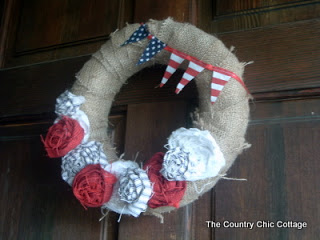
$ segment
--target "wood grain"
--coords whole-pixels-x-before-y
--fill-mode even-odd
[[[186,102],[180,101],[174,102],[147,103],[135,104],[131,104],[128,106],[126,134],[126,143],[125,147],[126,159],[134,159],[138,151],[138,162],[143,162],[149,159],[154,153],[165,150],[163,147],[167,140],[166,140],[170,133],[178,127],[186,126],[187,122],[187,107]],[[201,223],[198,218],[205,218],[211,215],[211,209],[210,194],[203,197],[201,201],[196,205],[190,205],[172,212],[164,214],[164,224],[160,224],[160,220],[156,217],[152,216],[140,216],[138,220],[132,217],[122,216],[119,228],[119,239],[195,239],[192,237],[202,235],[203,228],[197,228]],[[203,202],[203,206],[198,205]]]
[[[68,1],[49,1],[49,2],[34,0],[23,1],[22,3],[20,19],[17,34],[17,40],[15,44],[15,54],[21,54],[27,51],[38,50],[49,47],[56,47],[59,45],[72,42],[75,43],[81,41],[102,37],[107,35],[116,29],[118,21],[114,21],[117,17],[119,5],[119,1],[90,1],[86,0],[78,1],[74,0]]]
[[[46,132],[41,130],[50,126],[45,123],[40,125],[35,124],[31,132],[30,128],[24,133],[25,126],[15,127],[14,131],[11,131],[11,135],[4,135],[2,127],[0,131],[1,136],[0,143],[1,160],[0,165],[1,179],[0,177],[1,190],[0,207],[1,205],[0,223],[0,239],[28,239],[32,240],[41,239],[99,239],[100,233],[100,224],[98,221],[100,214],[99,210],[93,210],[85,211],[79,202],[74,198],[71,188],[61,179],[60,172],[60,159],[48,159],[44,151],[39,135]]]
[[[245,61],[252,60],[256,63],[247,66],[244,79],[251,93],[256,94],[258,99],[271,99],[291,97],[295,98],[302,97],[309,93],[313,96],[318,96],[318,91],[312,90],[319,87],[319,78],[320,72],[316,66],[320,64],[318,43],[320,23],[317,19],[293,24],[288,24],[242,32],[218,35],[229,46],[236,45],[236,53],[240,60]],[[28,66],[17,69],[0,70],[0,78],[7,84],[0,89],[2,102],[8,102],[0,107],[0,115],[14,115],[17,111],[21,113],[36,114],[53,110],[54,99],[62,91],[73,83],[75,74],[89,57],[82,57],[60,61]],[[133,85],[124,86],[123,90],[116,99],[115,105],[120,105],[134,101],[139,102],[140,100],[147,101],[164,100],[170,97],[174,99],[175,94],[170,90],[181,76],[181,72],[175,75],[175,79],[169,81],[168,86],[155,92],[140,91],[141,88],[156,86],[161,79],[164,68],[155,71],[158,67],[143,71],[131,79],[137,79]],[[184,98],[192,95],[188,91],[195,86],[190,84],[186,88],[178,97]],[[156,82],[149,81],[144,77],[148,75]],[[291,96],[285,96],[289,91]],[[43,77],[50,81],[44,81]]]
[[[2,7],[1,16],[0,29],[2,30],[0,36],[0,68],[3,68],[6,64],[7,59],[10,55],[11,50],[14,44],[13,41],[15,34],[16,36],[16,31],[18,23],[16,20],[15,16],[19,14],[18,10],[20,6],[20,4],[19,0],[7,0],[5,1],[1,1],[1,9]]]
[[[318,18],[320,17],[319,8],[320,10],[320,2],[316,0],[302,0],[298,1],[290,0],[262,1],[247,0],[243,1],[215,1],[213,7],[214,11],[210,13],[204,9],[205,17],[211,16],[210,24],[211,32],[218,33],[238,31],[284,23],[287,23]]]
[[[132,0],[124,1],[108,0],[110,1],[98,0],[94,1],[84,0],[79,1],[75,0],[65,1],[45,1],[33,0],[29,1],[21,0],[5,0],[6,4],[11,8],[5,11],[4,19],[7,20],[3,23],[5,28],[0,45],[3,57],[2,60],[2,66],[9,67],[41,62],[69,57],[79,56],[95,52],[109,36],[109,34],[119,28],[124,26],[126,22],[133,22]]]
[[[255,228],[251,230],[243,228],[217,228],[215,234],[216,239],[316,239],[319,233],[319,228],[315,227],[319,224],[318,210],[320,206],[318,200],[319,196],[319,175],[315,173],[319,170],[318,160],[319,150],[316,146],[320,124],[320,116],[319,99],[304,100],[258,103],[253,107],[252,114],[253,119],[248,132],[247,140],[252,143],[252,147],[239,158],[231,169],[229,176],[236,178],[247,178],[247,182],[235,181],[221,181],[216,187],[216,218],[220,221],[250,221],[255,222],[261,220],[275,222],[280,221],[304,221],[308,224],[307,228],[300,230],[285,228]]]
[[[135,12],[134,21],[137,22],[144,22],[150,19],[162,20],[168,17],[173,17],[175,20],[184,22],[189,20],[189,13],[190,9],[188,0],[174,0],[176,1],[168,0],[156,1],[140,0],[136,0],[135,5],[134,14]]]
[[[277,0],[273,1],[259,0],[249,0],[239,1],[235,2],[231,0],[217,0],[215,5],[215,13],[217,16],[229,14],[236,14],[236,13],[244,11],[249,10],[265,11],[267,9],[278,8],[282,8],[286,7],[287,8],[291,6],[301,5],[307,2],[316,2],[314,1],[307,1],[285,0]]]
[[[72,194],[72,188],[65,183],[61,178],[61,159],[50,159],[47,157],[40,139],[40,135],[45,135],[48,128],[52,125],[53,119],[36,121],[30,118],[28,122],[25,118],[22,122],[8,122],[0,124],[0,149],[2,160],[0,163],[0,170],[1,174],[0,183],[3,186],[0,201],[1,210],[0,221],[0,239],[28,239],[32,240],[43,239],[116,239],[118,231],[117,217],[115,213],[109,213],[107,217],[99,222],[101,215],[99,208],[93,209],[85,210]],[[117,111],[110,114],[109,122],[111,127],[107,130],[112,137],[113,143],[117,145],[119,151],[123,152],[124,142],[125,118],[126,114],[122,109],[121,113]]]
[[[222,34],[218,36],[229,46],[236,45],[236,55],[243,61],[255,60],[255,63],[247,66],[244,79],[251,93],[261,99],[271,99],[291,97],[295,98],[302,97],[309,93],[313,96],[317,96],[318,92],[314,89],[319,87],[319,73],[318,67],[320,59],[316,56],[320,55],[317,45],[320,33],[320,23],[317,19],[293,24],[287,24],[237,33]],[[1,106],[0,114],[5,113],[12,116],[18,111],[27,112],[31,114],[52,111],[55,97],[74,81],[74,75],[89,57],[84,57],[24,67],[17,69],[0,70],[0,77],[6,84],[0,91],[0,95],[7,104]],[[125,86],[114,104],[121,105],[131,102],[164,100],[170,98],[175,99],[175,94],[170,90],[179,79],[181,72],[174,75],[174,79],[169,81],[168,86],[151,93],[152,92],[142,90],[157,85],[161,78],[165,68],[154,67],[156,68],[147,69],[133,77],[131,81],[136,81],[131,85]],[[194,85],[189,84],[186,88],[178,97],[184,98],[191,96],[194,91]],[[155,82],[147,80],[146,76],[153,78]],[[44,82],[43,77],[51,81]],[[289,91],[291,96],[285,96]],[[24,98],[18,97],[24,95]]]
[[[0,105],[0,117],[7,117],[27,114],[32,115],[53,112],[56,97],[66,89],[71,87],[75,80],[74,76],[81,68],[84,63],[90,57],[81,57],[61,61],[28,66],[0,71],[0,79],[5,82],[5,86],[0,89]],[[155,66],[154,68],[145,69],[134,76],[129,80],[129,84],[122,87],[113,104],[114,106],[125,105],[130,103],[162,101],[188,99],[197,99],[197,93],[194,82],[192,82],[186,86],[183,92],[177,95],[174,92],[175,87],[182,75],[182,71],[178,71],[163,88],[155,88],[160,82],[165,69],[164,67]]]
[[[126,111],[124,111],[119,114],[118,111],[116,114],[112,114],[113,110],[110,115],[108,119],[108,135],[116,148],[116,152],[117,152],[119,156],[124,152],[125,143],[126,123]]]
[[[320,137],[319,132],[319,121],[313,121],[311,122],[285,128],[283,133],[287,136],[291,136],[285,139],[285,153],[288,160],[287,168],[285,174],[287,184],[286,187],[287,205],[286,218],[289,219],[302,220],[307,222],[308,228],[304,231],[288,231],[288,239],[298,240],[299,239],[309,239],[316,238],[320,235],[319,224],[320,220],[319,199],[320,195],[319,191],[320,187],[319,174],[320,167],[318,157],[320,153],[318,145],[318,141]],[[305,144],[301,144],[302,141]]]
[[[319,122],[320,118],[319,99],[319,73],[320,2],[315,0],[299,1],[286,0],[266,1],[249,0],[239,1],[180,0],[170,1],[121,0],[117,1],[73,1],[43,3],[43,1],[7,0],[0,5],[6,11],[1,23],[0,55],[2,67],[22,66],[0,71],[0,79],[3,84],[0,90],[0,153],[1,190],[0,239],[214,239],[300,239],[305,240],[318,239],[320,219],[319,190]],[[60,160],[47,159],[39,138],[39,134],[44,134],[54,118],[53,110],[56,97],[74,82],[74,75],[105,40],[109,32],[130,22],[145,21],[150,18],[163,19],[171,15],[175,20],[191,22],[212,33],[216,33],[227,45],[236,47],[235,53],[241,61],[256,61],[253,65],[247,65],[244,79],[255,99],[251,104],[251,118],[247,139],[253,146],[241,155],[229,172],[229,177],[248,178],[247,182],[221,180],[213,190],[207,193],[194,203],[169,214],[165,214],[165,222],[162,226],[157,218],[145,216],[138,219],[123,216],[119,227],[116,222],[118,215],[112,214],[101,223],[96,222],[100,217],[100,211],[91,209],[85,212],[74,198],[70,189],[60,178]],[[178,71],[163,89],[155,88],[162,77],[164,67],[155,66],[140,72],[131,78],[128,85],[124,86],[114,102],[114,115],[108,120],[111,124],[110,133],[118,147],[118,152],[126,152],[126,158],[132,159],[139,150],[139,161],[147,160],[154,152],[161,150],[170,132],[178,126],[189,125],[188,120],[189,105],[194,104],[197,98],[194,82],[190,83],[180,95],[174,95],[174,88],[183,73]],[[282,220],[307,221],[308,227],[302,230],[271,228],[238,229],[224,228],[207,228],[206,220],[221,221],[273,221]],[[31,64],[51,60],[58,60],[35,65]]]
[[[0,106],[0,116],[2,117],[16,115],[26,115],[39,114],[53,111],[56,97],[66,89],[71,87],[75,79],[74,76],[76,72],[80,70],[83,64],[89,57],[83,57],[81,58],[77,58],[73,60],[68,60],[43,64],[39,65],[34,65],[26,67],[9,69],[0,71],[0,79],[5,83],[0,90],[1,94],[0,98],[2,103]]]
[[[244,80],[248,87],[251,93],[272,92],[313,88],[319,87],[319,80],[320,72],[316,66],[320,64],[320,50],[318,46],[320,34],[320,21],[318,19],[306,21],[279,25],[247,31],[233,33],[219,34],[219,38],[228,46],[235,45],[235,52],[238,58],[242,61],[254,61],[254,64],[247,66],[245,71]]]

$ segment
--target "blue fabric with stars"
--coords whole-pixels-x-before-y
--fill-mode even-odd
[[[124,42],[121,46],[124,46],[128,44],[140,41],[148,36],[149,34],[148,30],[146,28],[146,24],[141,25],[132,35],[131,35],[129,39]]]
[[[151,40],[150,40],[148,45],[145,49],[138,62],[137,65],[139,65],[150,60],[150,59],[158,53],[164,48],[166,47],[166,44],[161,41],[154,36],[153,36]]]

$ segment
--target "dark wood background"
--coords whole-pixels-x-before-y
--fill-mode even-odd
[[[320,1],[277,0],[273,1],[259,0],[160,0],[151,1],[143,0],[72,0],[54,1],[26,0],[5,0],[0,2],[1,21],[0,46],[0,158],[1,188],[0,207],[0,239],[207,239],[267,239],[288,240],[295,239],[314,240],[319,239],[320,211],[319,151],[320,129],[320,39]],[[247,137],[252,147],[241,155],[229,172],[229,177],[246,178],[246,182],[224,180],[194,203],[169,214],[165,214],[165,224],[160,224],[158,219],[150,216],[143,216],[137,219],[123,216],[121,222],[117,224],[118,214],[111,214],[99,223],[100,212],[97,208],[85,211],[72,195],[72,190],[60,179],[60,159],[47,159],[38,135],[45,133],[55,117],[53,113],[55,98],[74,83],[74,75],[90,57],[108,38],[109,34],[127,23],[140,22],[150,19],[163,19],[170,16],[179,21],[189,22],[221,38],[228,47],[235,46],[235,52],[241,61],[255,61],[247,66],[244,79],[254,99],[251,103],[251,117]],[[194,84],[189,84],[178,97],[173,93],[174,87],[182,73],[178,72],[164,89],[155,89],[161,78],[164,70],[164,66],[156,66],[152,69],[146,69],[133,77],[116,98],[109,120],[110,126],[109,131],[120,153],[125,152],[128,160],[140,152],[138,161],[146,161],[155,151],[162,151],[167,138],[171,131],[180,126],[190,126],[189,114],[197,103],[197,94]],[[252,229],[207,228],[207,220],[218,221],[305,221],[309,225],[303,230],[283,228],[256,228]]]

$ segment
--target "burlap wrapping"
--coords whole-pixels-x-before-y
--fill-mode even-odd
[[[98,141],[103,143],[105,152],[110,161],[119,160],[107,134],[107,121],[112,102],[114,98],[128,78],[138,71],[155,63],[162,64],[168,64],[170,53],[164,50],[159,53],[148,62],[136,67],[136,64],[148,42],[147,38],[139,42],[120,47],[140,25],[132,24],[112,34],[111,39],[102,46],[83,67],[77,75],[77,80],[70,91],[77,95],[84,96],[87,100],[81,107],[90,120],[91,132],[90,140]],[[226,159],[226,166],[220,171],[220,175],[225,174],[246,145],[244,138],[248,122],[249,112],[248,101],[249,95],[239,82],[233,79],[228,82],[221,93],[216,103],[212,105],[210,101],[210,87],[212,75],[211,71],[205,70],[195,78],[199,94],[199,107],[195,115],[194,127],[210,131],[220,147]],[[171,47],[197,58],[212,65],[221,67],[233,72],[242,78],[245,63],[240,62],[230,50],[226,48],[222,42],[215,37],[189,24],[176,22],[169,18],[163,21],[150,20],[147,24],[149,32]],[[195,200],[214,186],[221,177],[215,177],[206,180],[196,181],[197,189],[192,182],[188,183],[187,190],[180,204],[181,207]],[[157,214],[173,210],[173,207],[162,207],[155,209],[148,209],[147,213]],[[182,68],[187,66],[183,63]]]

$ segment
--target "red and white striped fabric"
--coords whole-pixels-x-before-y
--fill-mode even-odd
[[[226,83],[230,80],[231,76],[226,75],[215,71],[213,71],[211,87],[211,103],[215,103],[218,97]]]
[[[184,59],[173,53],[172,53],[170,57],[170,60],[166,69],[164,76],[161,81],[160,86],[161,87],[166,83],[171,76],[173,74],[183,61]]]
[[[182,78],[176,88],[175,93],[177,94],[193,79],[205,68],[203,67],[202,67],[195,63],[191,61],[190,61],[187,69],[183,75]]]

